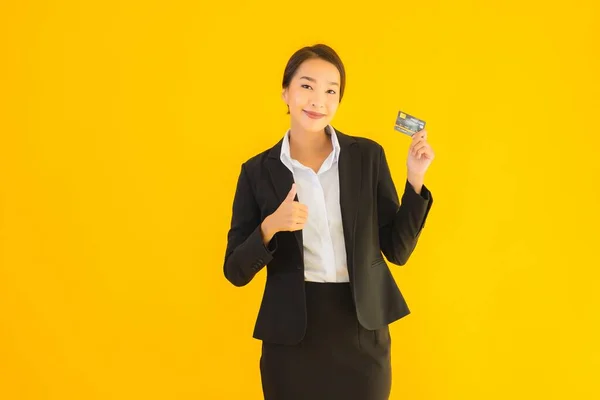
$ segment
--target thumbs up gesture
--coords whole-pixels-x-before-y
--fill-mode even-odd
[[[284,200],[274,213],[265,218],[261,226],[263,234],[263,242],[268,243],[275,234],[280,231],[294,231],[303,229],[308,217],[308,207],[300,202],[294,201],[297,191],[295,182],[293,183],[290,191]]]

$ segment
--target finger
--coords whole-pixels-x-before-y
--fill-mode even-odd
[[[297,216],[294,218],[294,222],[296,223],[305,224],[307,222],[308,218],[307,216]]]
[[[412,142],[409,148],[412,151],[415,147],[416,146],[420,143],[422,143],[426,141],[425,139],[418,139],[420,140],[416,140]]]
[[[426,150],[431,148],[431,146],[429,146],[429,143],[425,143],[417,149],[416,148],[416,152],[418,152],[420,151],[421,153]]]
[[[423,130],[417,132],[412,136],[413,140],[424,139],[428,138],[427,137],[427,132],[424,128]]]
[[[419,132],[412,136],[413,139],[411,143],[413,145],[418,142],[424,140],[426,141],[428,137],[421,132]]]
[[[415,155],[419,150],[429,145],[425,142],[421,142],[413,146],[412,150]]]
[[[411,152],[412,154],[416,154],[418,150],[424,147],[424,146],[428,146],[428,143],[424,141],[417,143],[413,146],[412,145]]]
[[[299,202],[295,202],[294,205],[294,209],[301,210],[305,213],[308,213],[308,206],[304,204]]]
[[[292,231],[296,228],[298,224],[295,218],[293,217],[291,217],[288,221],[286,225],[287,225],[287,230]]]
[[[418,150],[415,154],[417,157],[421,157],[422,156],[420,155],[427,154],[431,151],[429,145]]]
[[[423,156],[427,158],[432,158],[432,152],[430,147],[427,147],[420,149],[417,154],[417,157],[420,158]]]
[[[290,231],[295,231],[303,229],[305,224],[303,223],[294,223],[290,229]]]
[[[294,217],[301,216],[305,218],[309,217],[308,216],[308,210],[304,208],[295,208],[292,214]]]
[[[293,182],[292,187],[285,200],[283,201],[289,202],[294,201],[296,194],[297,191],[295,182],[294,184]]]

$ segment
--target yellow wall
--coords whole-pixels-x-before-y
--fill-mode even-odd
[[[437,155],[425,180],[436,200],[417,248],[407,266],[392,269],[413,313],[393,325],[393,399],[599,399],[600,215],[599,44],[598,2],[577,0],[562,4],[509,0],[493,5],[474,1],[389,3],[349,6],[347,1],[273,3],[180,1],[2,1],[0,8],[0,399],[260,399],[259,344],[251,336],[265,281],[264,270],[247,288],[233,288],[221,274],[234,190],[241,162],[279,141],[290,123],[280,96],[281,73],[289,56],[301,46],[325,41],[338,51],[348,70],[347,91],[332,125],[347,133],[373,138],[384,145],[396,184],[403,182],[409,139],[392,129],[399,108],[426,120],[430,141]]]

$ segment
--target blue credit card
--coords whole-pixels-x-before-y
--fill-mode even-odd
[[[415,133],[425,128],[425,121],[421,120],[406,113],[401,111],[399,111],[394,129],[400,132],[412,137]]]

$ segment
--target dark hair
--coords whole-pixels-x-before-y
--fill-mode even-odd
[[[287,88],[300,65],[307,60],[317,58],[322,59],[334,65],[339,71],[341,81],[340,84],[340,94],[339,99],[341,103],[344,92],[345,84],[345,71],[343,63],[337,53],[330,47],[324,44],[314,44],[316,45],[304,47],[298,50],[292,55],[287,64],[284,71],[282,86],[283,89]],[[287,114],[289,114],[289,105],[288,110]]]

